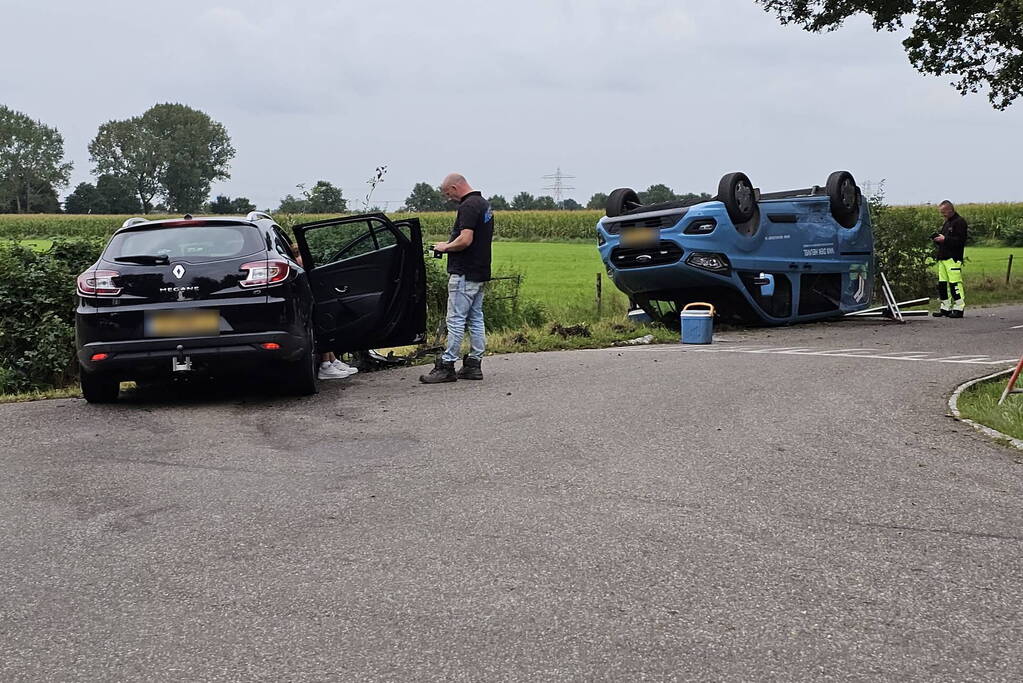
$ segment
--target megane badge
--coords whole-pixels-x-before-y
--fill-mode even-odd
[[[179,264],[174,266],[172,270],[173,275],[178,279],[181,279],[185,272],[185,268]]]

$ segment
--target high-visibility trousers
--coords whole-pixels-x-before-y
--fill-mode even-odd
[[[957,310],[961,311],[965,309],[965,300],[962,273],[962,262],[953,259],[937,260],[938,280],[938,290],[941,310]]]

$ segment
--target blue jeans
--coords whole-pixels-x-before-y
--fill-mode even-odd
[[[448,283],[447,326],[447,344],[442,357],[443,362],[459,360],[461,347],[467,323],[470,335],[470,357],[481,359],[485,349],[485,330],[483,314],[484,283],[466,280],[463,275],[450,274]]]

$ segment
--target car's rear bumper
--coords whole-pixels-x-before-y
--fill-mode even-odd
[[[243,366],[258,367],[261,362],[289,361],[298,359],[305,351],[306,339],[286,331],[270,331],[207,337],[191,337],[92,342],[79,347],[77,355],[80,364],[85,371],[122,376],[127,379],[139,376],[155,376],[172,374],[173,359],[189,359],[195,368],[236,369]],[[93,360],[97,354],[107,354],[102,360]],[[265,344],[277,346],[266,349]]]

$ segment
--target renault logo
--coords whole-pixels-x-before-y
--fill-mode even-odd
[[[178,279],[181,279],[185,272],[185,268],[179,264],[174,266],[172,270],[173,275]]]

